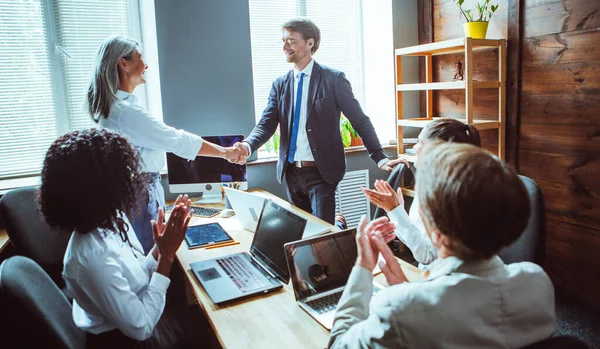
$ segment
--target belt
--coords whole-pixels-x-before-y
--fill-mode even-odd
[[[298,168],[309,167],[315,167],[316,165],[315,161],[294,161],[294,166]]]

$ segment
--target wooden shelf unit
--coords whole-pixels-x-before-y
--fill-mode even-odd
[[[465,118],[460,120],[467,124],[473,125],[480,130],[497,129],[498,133],[498,157],[504,160],[505,150],[505,127],[506,71],[506,39],[494,40],[466,38],[462,38],[415,46],[395,49],[396,67],[396,96],[397,118],[397,140],[399,145],[403,145],[403,127],[409,127],[424,128],[427,124],[436,119],[433,115],[433,90],[452,90],[465,89]],[[433,82],[432,56],[464,52],[463,81],[439,82]],[[473,80],[473,50],[498,48],[498,81],[479,81]],[[474,89],[498,89],[498,116],[496,120],[486,120],[473,118],[473,93]],[[402,95],[403,91],[426,91],[426,117],[404,118],[402,111]],[[402,84],[402,56],[419,56],[425,58],[425,83]],[[414,162],[415,156],[404,153],[403,146],[398,146],[398,156]],[[414,190],[403,188],[403,194],[414,197]]]

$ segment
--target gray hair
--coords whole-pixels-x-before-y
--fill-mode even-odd
[[[96,57],[92,76],[87,95],[87,108],[93,120],[98,123],[101,116],[107,118],[116,93],[120,83],[118,67],[118,63],[121,58],[131,60],[133,53],[139,46],[137,41],[119,36],[113,36],[106,39],[99,47]]]

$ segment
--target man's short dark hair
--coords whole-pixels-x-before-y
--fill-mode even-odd
[[[316,53],[319,47],[321,35],[320,34],[320,30],[314,22],[307,18],[296,18],[286,21],[282,26],[283,29],[286,29],[292,32],[296,32],[302,34],[304,40],[314,39],[314,44],[311,50],[312,54]]]
[[[449,242],[448,248],[459,258],[465,260],[489,258],[498,253],[502,248],[511,244],[518,239],[527,225],[530,213],[530,200],[525,186],[512,168],[496,157],[484,150],[469,144],[445,143],[433,143],[423,148],[416,188],[422,218],[429,230],[435,229],[448,238]]]

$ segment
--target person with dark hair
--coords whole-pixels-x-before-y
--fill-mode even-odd
[[[162,209],[158,208],[158,221],[152,221],[155,244],[149,254],[145,254],[128,218],[135,203],[146,188],[147,177],[141,174],[142,163],[138,153],[123,136],[105,130],[91,129],[67,134],[59,138],[50,146],[43,164],[39,202],[40,210],[46,222],[53,227],[71,234],[64,258],[63,276],[69,293],[73,298],[73,318],[76,325],[87,333],[87,346],[93,348],[119,347],[166,348],[203,343],[199,323],[208,325],[195,306],[164,311],[166,291],[170,283],[169,275],[177,251],[182,242],[191,216],[189,212],[191,203],[186,196],[178,197],[168,221],[164,222]]]
[[[277,168],[277,180],[285,183],[289,201],[298,207],[330,223],[335,223],[335,189],[344,176],[346,167],[345,154],[339,126],[341,113],[345,115],[364,142],[370,156],[381,169],[389,171],[397,164],[399,160],[389,160],[382,148],[369,117],[365,115],[353,94],[351,86],[344,73],[319,64],[313,60],[312,56],[319,49],[321,37],[320,29],[309,19],[300,18],[287,21],[282,26],[282,45],[288,62],[294,64],[294,68],[274,82],[270,94],[268,103],[260,120],[249,136],[236,146],[244,151],[244,157],[238,159],[238,163],[244,163],[245,159],[267,142],[279,126],[280,132],[279,158]]]
[[[159,172],[164,166],[166,152],[170,152],[188,160],[194,160],[196,156],[220,157],[231,161],[240,157],[241,153],[236,147],[222,147],[204,140],[200,136],[169,126],[149,114],[145,109],[138,105],[137,100],[133,92],[138,86],[145,83],[144,73],[148,67],[145,63],[138,43],[134,40],[118,36],[108,37],[100,46],[95,59],[92,77],[87,93],[87,109],[93,120],[101,127],[123,134],[128,140],[141,154],[143,172],[147,173],[151,179],[147,185],[147,190],[138,197],[138,201],[131,204],[142,207],[129,217],[146,254],[154,245],[150,221],[157,219],[158,206],[165,207],[164,190],[160,182]]]
[[[448,143],[440,145],[425,145],[419,161],[420,168],[415,189],[420,198],[419,207],[426,231],[439,256],[423,274],[426,280],[410,284],[384,238],[386,225],[361,222],[356,236],[358,258],[339,302],[330,337],[329,348],[490,348],[522,348],[552,336],[555,329],[554,289],[550,279],[540,266],[526,261],[507,265],[496,255],[500,250],[517,240],[527,225],[530,213],[529,195],[523,183],[512,168],[489,153],[473,145]],[[379,265],[390,286],[372,296],[373,272],[380,252],[384,259]]]
[[[416,195],[407,214],[404,208],[404,198],[399,187],[395,192],[390,184],[382,180],[377,180],[374,185],[375,189],[362,188],[366,196],[372,203],[385,210],[389,218],[396,226],[395,234],[401,242],[411,250],[415,259],[419,263],[421,268],[430,263],[437,258],[436,250],[427,236],[418,208],[419,199]],[[440,118],[428,123],[419,135],[418,142],[414,147],[416,155],[415,167],[420,168],[418,164],[422,146],[436,142],[443,142],[471,144],[480,147],[481,143],[478,130],[473,126],[452,118]],[[391,235],[385,239],[389,241],[395,237]],[[402,161],[409,167],[407,160]]]

